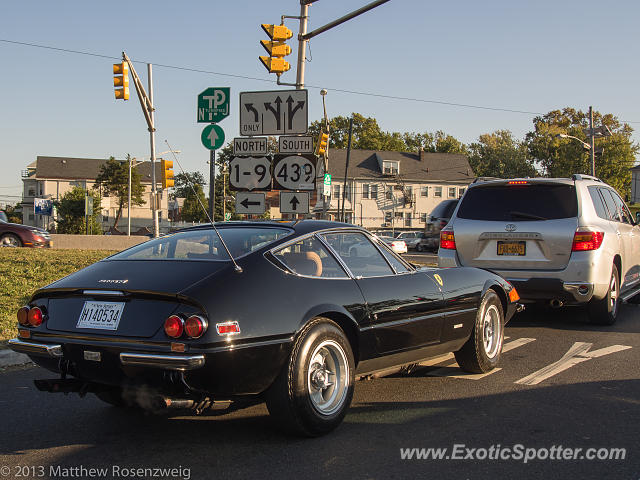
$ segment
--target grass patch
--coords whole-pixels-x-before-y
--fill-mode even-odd
[[[106,250],[67,250],[16,248],[0,248],[0,341],[15,337],[17,333],[16,311],[25,304],[36,290],[91,264],[117,252]]]

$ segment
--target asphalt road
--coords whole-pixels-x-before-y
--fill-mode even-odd
[[[450,359],[441,359],[413,372],[357,382],[352,406],[344,423],[332,434],[316,439],[289,438],[274,429],[263,404],[227,415],[159,417],[107,406],[92,396],[85,398],[36,392],[31,380],[51,375],[35,367],[0,372],[0,473],[6,478],[44,478],[62,478],[63,473],[80,473],[65,478],[90,478],[88,468],[108,467],[108,478],[195,478],[199,479],[248,478],[414,478],[465,479],[527,478],[640,479],[640,307],[626,304],[615,327],[600,327],[583,324],[581,311],[567,310],[519,313],[506,330],[506,348],[499,371],[483,377],[463,377]],[[495,455],[517,445],[543,457],[559,447],[581,449],[576,460],[524,459],[457,459],[452,457]],[[183,470],[159,477],[113,474],[114,465],[118,468],[145,467],[172,467]],[[401,459],[401,448],[445,448],[449,459]],[[578,458],[589,448],[626,448],[625,460],[588,460]]]

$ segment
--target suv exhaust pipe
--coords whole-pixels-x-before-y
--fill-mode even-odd
[[[550,302],[550,306],[555,309],[559,308],[563,306],[563,301],[562,301],[558,299],[552,299]]]

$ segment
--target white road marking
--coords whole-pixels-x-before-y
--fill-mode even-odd
[[[486,373],[476,374],[465,372],[458,368],[458,364],[455,362],[427,373],[430,376],[437,376],[454,378],[472,380],[478,380],[501,370],[501,368],[496,368]],[[520,338],[504,344],[503,349],[503,353],[525,345],[536,340],[535,338]],[[431,363],[431,365],[434,365],[448,359],[455,356],[450,354],[440,357],[440,361]],[[429,366],[422,363],[419,365]]]
[[[589,352],[593,343],[575,342],[572,346],[561,359],[515,382],[516,384],[529,385],[536,385],[549,378],[578,364],[589,360],[620,351],[626,350],[632,348],[631,346],[616,345]]]
[[[535,338],[521,338],[514,340],[505,344],[504,344],[502,352],[504,353],[519,347],[527,344],[536,340]],[[509,338],[510,337],[505,337],[505,339]]]

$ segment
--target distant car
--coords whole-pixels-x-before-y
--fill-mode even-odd
[[[396,238],[384,236],[379,236],[378,238],[391,247],[394,252],[400,254],[406,254],[408,250],[406,242],[403,240],[399,240]]]
[[[545,303],[557,308],[563,305],[587,305],[590,320],[595,323],[614,324],[621,302],[634,298],[634,304],[640,292],[640,229],[621,197],[613,188],[595,177],[575,174],[570,178],[526,178],[475,182],[469,187],[441,236],[438,264],[442,267],[470,266],[491,269],[514,284],[525,301]]]
[[[425,233],[418,231],[410,231],[408,232],[400,232],[395,238],[398,240],[404,240],[408,249],[416,249],[418,244],[423,237]]]
[[[458,203],[458,200],[444,200],[437,205],[431,213],[425,226],[424,236],[416,246],[416,251],[437,251],[439,246],[440,232],[448,223]]]
[[[480,374],[495,369],[501,357],[505,324],[519,307],[516,289],[498,275],[479,269],[437,269],[415,268],[362,228],[324,221],[224,223],[215,230],[210,226],[195,227],[134,246],[37,290],[26,305],[18,310],[18,337],[8,342],[11,349],[28,354],[37,364],[59,375],[55,378],[35,380],[37,389],[53,393],[93,393],[107,403],[122,407],[137,405],[150,409],[191,409],[194,413],[223,408],[237,401],[265,402],[277,426],[301,435],[315,436],[328,433],[342,422],[353,397],[355,377],[451,352],[464,370]],[[53,409],[38,399],[38,409]]]
[[[0,211],[0,247],[49,247],[52,245],[49,233],[42,229],[13,223],[9,223],[5,212]]]

